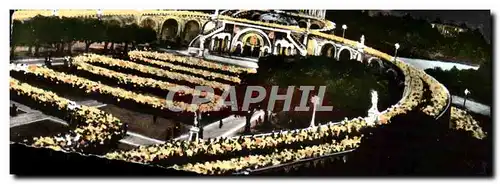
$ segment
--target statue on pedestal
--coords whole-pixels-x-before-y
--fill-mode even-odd
[[[313,103],[313,112],[310,124],[310,127],[315,127],[315,120],[316,108],[317,106],[320,102],[320,98],[317,96],[313,96],[311,99],[311,103]]]
[[[197,126],[198,126],[198,116],[196,110],[194,113],[194,120],[193,125],[190,129],[189,136],[189,140],[192,141],[197,141],[199,137],[198,134],[200,130],[199,129]]]
[[[368,111],[368,117],[366,118],[365,119],[369,125],[374,125],[377,120],[378,120],[378,116],[380,113],[378,110],[377,105],[378,107],[378,93],[374,90],[372,90],[371,93],[371,100],[372,106]]]

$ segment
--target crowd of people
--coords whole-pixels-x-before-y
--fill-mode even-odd
[[[133,109],[143,108],[148,109],[150,113],[165,114],[170,109],[182,109],[181,113],[177,112],[177,114],[189,114],[199,109],[202,112],[212,111],[218,103],[213,104],[207,103],[199,105],[175,101],[166,100],[162,98],[140,94],[120,88],[114,87],[90,80],[81,77],[60,72],[44,67],[31,65],[28,67],[23,67],[15,69],[11,69],[11,75],[15,75],[18,77],[33,79],[42,81],[56,87],[64,86],[70,88],[80,88],[85,94],[100,97],[107,97],[109,102],[111,98],[115,102],[121,103],[122,101],[130,106],[137,106]]]
[[[268,135],[254,136],[242,136],[234,138],[218,138],[206,140],[190,141],[183,141],[175,140],[162,144],[146,146],[141,146],[135,149],[127,151],[120,151],[109,153],[106,156],[111,159],[118,159],[136,162],[155,164],[166,166],[181,164],[221,160],[244,156],[251,154],[271,154],[274,150],[293,149],[298,149],[302,147],[318,145],[336,140],[340,140],[348,136],[361,136],[360,130],[367,125],[363,118],[356,118],[352,120],[346,120],[338,124],[328,124],[316,127],[285,132],[276,132]]]
[[[89,153],[101,153],[108,149],[105,147],[114,144],[125,135],[128,126],[112,115],[93,107],[81,106],[75,104],[67,99],[60,97],[55,93],[38,88],[11,78],[10,82],[11,98],[18,100],[36,107],[49,114],[68,120],[69,126],[75,128],[66,133],[48,137],[36,137],[31,140],[25,140],[25,142],[36,147],[40,147],[51,148],[55,150],[75,151]]]
[[[134,55],[130,56],[129,56],[132,61],[143,64],[151,66],[160,67],[160,68],[169,70],[174,71],[186,72],[199,76],[210,79],[217,79],[220,81],[224,82],[237,84],[241,83],[241,79],[237,76],[234,76],[223,74],[216,72],[193,68],[191,67],[186,67],[181,65],[170,63],[170,61],[149,59],[149,58],[144,57],[133,57]]]
[[[188,65],[194,67],[200,67],[206,69],[213,69],[213,70],[226,72],[234,74],[254,73],[258,72],[253,68],[245,68],[236,66],[228,65],[221,64],[193,57],[184,57],[168,53],[153,52],[147,51],[130,51],[128,54],[130,58],[149,58],[158,60],[162,61],[166,61],[174,63],[178,63]]]
[[[197,163],[218,160],[225,160],[236,157],[242,157],[251,153],[264,155],[271,154],[277,149],[298,149],[301,147],[318,145],[329,142],[328,140],[343,138],[348,135],[361,136],[358,130],[367,124],[363,120],[359,118],[342,125],[331,125],[323,127],[293,131],[285,133],[276,133],[272,135],[261,137],[242,137],[235,139],[222,138],[210,140],[199,140],[198,142],[182,141],[172,141],[162,145],[142,146],[136,149],[129,151],[123,151],[108,153],[107,157],[113,159],[120,159],[137,162],[164,165],[170,165],[192,163]],[[422,96],[421,90],[417,90],[422,88],[422,81],[418,78],[412,78],[409,86],[413,89],[406,99],[399,104],[394,105],[379,118],[381,123],[387,123],[387,120],[391,118],[391,113],[398,114],[403,113],[419,103]],[[51,139],[52,138],[41,138],[36,140],[36,145],[52,144],[69,145],[73,145],[76,139],[82,138],[76,134],[70,134]],[[410,73],[415,72],[410,70]]]
[[[340,152],[357,148],[361,141],[361,137],[354,136],[353,138],[348,137],[338,142],[334,140],[330,143],[311,146],[305,146],[298,149],[291,149],[277,150],[271,154],[263,155],[258,155],[254,154],[246,156],[234,158],[227,160],[221,160],[197,163],[193,164],[189,163],[184,165],[175,165],[174,168],[182,170],[190,171],[202,174],[217,175],[227,175],[235,173],[235,172],[247,169],[256,169],[285,163],[294,161],[298,161],[305,158],[312,158]]]
[[[261,159],[267,160],[266,164],[280,162],[280,156],[293,154],[289,150],[300,150],[305,147],[318,147],[329,145],[332,140],[340,141],[348,137],[361,137],[360,129],[368,124],[361,118],[357,118],[338,125],[331,124],[324,126],[287,132],[282,132],[256,137],[222,138],[193,141],[181,141],[173,140],[161,145],[144,146],[128,151],[119,151],[106,154],[107,158],[168,166],[175,165],[184,165],[183,169],[189,169],[204,173],[214,173],[219,174],[243,168],[242,164],[235,164],[235,158],[248,158],[251,153],[257,160]],[[40,147],[49,147],[59,150],[83,151],[85,148],[112,143],[116,138],[125,133],[127,126],[118,122],[119,126],[110,126],[105,124],[115,120],[99,110],[91,110],[87,108],[79,107],[72,110],[68,110],[71,118],[78,123],[77,128],[64,135],[61,134],[53,137],[46,137],[34,138],[32,145]],[[441,111],[447,97],[445,92],[436,81],[415,69],[400,62],[395,62],[405,74],[405,84],[409,86],[410,91],[399,103],[382,112],[378,119],[381,124],[388,123],[391,117],[399,114],[403,114],[419,104],[422,100],[423,82],[427,83],[432,93],[432,105],[427,106],[424,111],[434,115]],[[128,54],[138,58],[152,58],[177,62],[204,67],[215,68],[220,66],[205,65],[202,61],[192,61],[188,58],[165,54],[137,51],[133,51]],[[80,84],[85,84],[88,82],[76,81],[75,76],[58,75],[50,71],[42,71],[38,68],[23,66],[24,69],[37,75],[42,75],[61,82]],[[109,64],[121,66],[125,66],[124,61],[104,60],[101,56],[93,55],[85,55],[92,61],[101,62],[105,61]],[[235,73],[244,72],[237,69],[224,67],[223,70]],[[90,84],[91,91],[102,91],[103,89]],[[230,158],[233,158],[231,167],[224,166]],[[89,121],[77,122],[89,117],[93,117],[95,121]],[[286,150],[280,153],[275,153],[275,150]],[[253,164],[245,161],[246,167]],[[109,129],[115,129],[110,133]],[[338,144],[335,150],[339,149]],[[250,73],[253,71],[244,71]]]
[[[331,124],[318,127],[287,132],[281,132],[259,137],[219,138],[215,139],[192,141],[171,141],[160,145],[144,146],[128,151],[119,151],[106,154],[109,159],[118,159],[136,162],[168,166],[177,165],[198,164],[195,170],[205,173],[223,173],[237,170],[239,166],[230,167],[224,169],[224,166],[216,166],[210,165],[210,161],[215,161],[216,165],[222,163],[217,161],[224,160],[228,160],[232,158],[242,158],[251,154],[261,158],[265,158],[272,163],[273,158],[280,157],[275,154],[275,150],[296,150],[304,147],[322,145],[332,140],[336,140],[340,141],[344,138],[348,137],[361,137],[360,129],[368,124],[361,118],[357,118],[338,125]],[[88,127],[82,127],[76,131],[72,131],[68,134],[51,137],[35,138],[33,145],[41,147],[50,147],[54,149],[75,150],[81,151],[89,145],[95,144],[99,145],[112,143],[110,134],[107,138],[98,135],[107,135],[105,134],[96,134],[91,131],[100,132],[99,125],[95,123],[87,123]],[[383,124],[388,122],[395,115],[404,113],[419,104],[422,98],[423,81],[414,69],[408,67],[406,71],[414,76],[405,81],[410,87],[410,93],[404,97],[402,101],[383,112],[379,119],[379,123]],[[26,68],[32,72],[37,71],[32,68]],[[85,114],[93,114],[88,112],[79,110]],[[44,75],[51,72],[43,72],[40,74]],[[69,81],[62,79],[63,83]],[[207,169],[205,167],[218,169]],[[198,163],[206,163],[201,165]]]
[[[167,96],[171,92],[176,92],[173,98],[176,101],[180,101],[188,103],[192,102],[194,96],[198,96],[206,98],[213,102],[217,102],[221,96],[208,92],[203,92],[197,89],[192,88],[188,86],[172,83],[166,81],[151,79],[153,78],[142,77],[135,75],[128,74],[93,65],[85,62],[85,60],[80,57],[75,57],[73,64],[76,73],[80,76],[84,76],[90,79],[100,80],[100,81],[119,85],[121,87],[128,89],[133,89],[139,91],[146,91],[149,93],[159,96]]]
[[[483,131],[482,127],[479,124],[474,118],[465,111],[455,107],[451,107],[451,116],[450,120],[452,124],[454,129],[461,130],[459,129],[464,130],[472,133],[473,136],[478,139],[484,139],[487,135],[487,133]]]
[[[422,112],[423,112],[431,116],[436,117],[441,113],[443,108],[447,105],[448,99],[451,98],[443,85],[441,84],[435,79],[429,75],[428,75],[423,71],[418,70],[418,74],[423,81],[428,85],[430,92],[431,90],[431,95],[430,104],[426,106],[421,108]]]
[[[389,120],[393,117],[400,114],[404,114],[412,109],[421,103],[423,92],[423,85],[422,80],[416,76],[414,70],[409,67],[406,67],[401,70],[408,72],[408,75],[405,75],[405,85],[409,87],[407,89],[409,94],[404,94],[401,100],[397,104],[393,105],[389,108],[381,112],[381,117],[384,119]]]
[[[78,58],[83,61],[89,63],[93,63],[100,64],[112,67],[116,67],[118,69],[126,69],[132,71],[141,73],[142,75],[146,74],[158,77],[162,77],[167,78],[170,80],[187,82],[192,84],[199,85],[208,86],[214,89],[218,89],[223,90],[228,89],[229,85],[222,83],[214,81],[208,80],[190,75],[169,71],[164,70],[160,68],[153,67],[136,63],[131,61],[121,60],[95,54],[87,54]]]

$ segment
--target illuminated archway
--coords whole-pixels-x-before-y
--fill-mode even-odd
[[[156,22],[150,18],[145,18],[147,19],[142,20],[140,24],[140,26],[146,28],[150,28],[154,30],[156,30]]]
[[[245,34],[241,39],[242,44],[243,42],[243,56],[259,57],[261,49],[264,45],[264,40],[261,35],[254,33],[247,33],[249,34]]]
[[[223,52],[226,52],[228,50],[229,40],[229,36],[225,36],[223,40],[222,49]]]
[[[249,33],[245,35],[241,38],[242,43],[247,44],[253,46],[263,46],[264,40],[259,34],[253,33]]]
[[[200,30],[200,26],[198,22],[194,20],[189,20],[185,25],[183,33],[184,36],[183,39],[185,42],[189,42],[194,39],[198,34],[199,36]]]
[[[282,55],[282,48],[281,43],[278,43],[275,49],[276,49],[276,55]]]
[[[262,37],[263,38],[263,42],[262,42],[264,46],[268,46],[270,47],[272,45],[270,40],[266,33],[261,30],[253,28],[245,28],[237,33],[234,37],[232,43],[231,41],[231,46],[233,49],[236,45],[236,43],[240,41],[243,34],[244,35],[245,35],[249,33],[255,33]]]
[[[314,23],[312,25],[311,23],[310,29],[320,29],[320,26],[318,24]]]
[[[120,19],[116,18],[112,18],[114,19],[109,19],[105,21],[109,25],[121,27],[123,24],[123,23]]]
[[[372,67],[376,67],[383,68],[383,62],[380,58],[376,57],[371,57],[366,61],[368,62],[368,66]]]
[[[268,56],[270,54],[270,50],[269,47],[265,47],[263,48],[263,52],[262,56]]]
[[[307,22],[304,20],[302,20],[298,22],[298,26],[301,28],[307,28]]]
[[[291,56],[292,54],[292,49],[290,46],[286,48],[285,55],[287,56]]]
[[[337,60],[341,60],[341,59],[345,60],[349,60],[353,59],[353,55],[351,51],[348,47],[344,46],[342,47],[341,47],[337,53]]]
[[[179,26],[178,22],[174,19],[167,19],[163,24],[161,34],[161,38],[162,40],[166,40],[175,41],[175,38],[177,38]]]
[[[331,58],[334,58],[335,57],[336,49],[334,45],[330,43],[328,43],[324,45],[321,48],[321,55],[324,56]]]

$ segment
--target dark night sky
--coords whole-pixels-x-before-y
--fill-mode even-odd
[[[480,28],[480,29],[484,36],[486,40],[490,41],[492,32],[492,18],[490,10],[393,10],[391,11],[384,11],[385,13],[389,12],[394,15],[404,15],[406,12],[414,17],[419,17],[424,18],[430,21],[432,21],[439,18],[443,21],[453,21],[459,23],[466,23],[468,27],[476,28]]]

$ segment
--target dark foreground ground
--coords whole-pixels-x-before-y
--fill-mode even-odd
[[[143,165],[114,160],[110,160],[93,156],[85,156],[75,153],[66,153],[55,151],[48,149],[44,149],[28,147],[20,144],[15,143],[10,145],[10,173],[19,177],[68,176],[118,176],[122,177],[131,176],[195,176],[195,173],[186,172]]]

